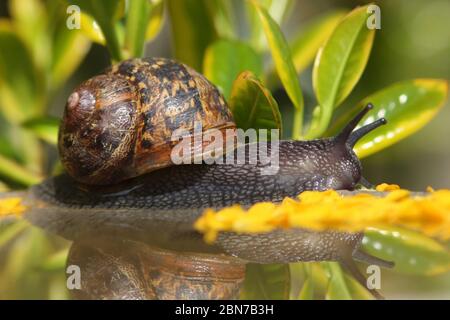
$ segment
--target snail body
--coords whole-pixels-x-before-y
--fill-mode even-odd
[[[166,59],[136,59],[123,62],[101,75],[85,82],[69,97],[59,135],[59,150],[67,173],[50,179],[30,189],[28,198],[33,208],[27,216],[33,223],[72,240],[86,242],[86,239],[116,237],[129,239],[167,250],[231,255],[240,261],[262,263],[284,263],[302,261],[341,261],[354,274],[357,270],[352,262],[353,258],[390,266],[388,263],[367,255],[359,250],[363,234],[328,231],[316,232],[302,229],[282,230],[261,234],[250,234],[221,233],[214,245],[207,245],[193,228],[194,221],[208,208],[219,209],[238,203],[246,207],[261,201],[279,202],[286,196],[293,197],[304,191],[335,189],[353,190],[358,183],[364,183],[360,161],[352,149],[357,140],[370,131],[385,123],[383,118],[353,131],[363,117],[373,107],[368,104],[336,137],[306,141],[278,141],[279,170],[273,175],[261,175],[262,161],[240,163],[173,165],[170,160],[170,151],[175,145],[170,139],[172,131],[179,127],[192,131],[195,120],[201,120],[205,130],[235,128],[231,114],[220,92],[202,76],[188,67]],[[250,145],[243,145],[234,150],[236,155],[243,147],[248,161]],[[266,148],[270,153],[272,145],[267,143]],[[360,274],[355,274],[362,281]]]

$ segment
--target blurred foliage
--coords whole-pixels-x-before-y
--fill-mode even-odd
[[[57,141],[58,119],[51,116],[49,105],[64,89],[94,43],[105,46],[113,63],[127,58],[144,56],[146,44],[156,39],[160,31],[164,29],[164,17],[169,16],[170,35],[174,57],[202,72],[223,92],[228,101],[239,126],[243,128],[283,128],[283,137],[296,139],[317,138],[336,133],[364,103],[373,102],[376,108],[364,119],[367,123],[382,117],[388,118],[389,124],[365,137],[354,148],[363,157],[379,151],[411,135],[430,121],[446,101],[448,89],[447,80],[426,78],[405,80],[383,88],[369,88],[375,92],[361,99],[358,83],[368,62],[376,31],[366,28],[368,4],[352,9],[356,3],[349,1],[348,9],[335,8],[294,27],[294,35],[287,37],[282,27],[295,4],[293,0],[132,0],[8,0],[8,17],[0,18],[0,191],[29,186],[58,170],[59,166],[48,154],[48,149],[54,149]],[[0,298],[67,298],[63,270],[68,244],[20,221],[0,225]],[[298,263],[287,265],[249,265],[242,298],[303,299],[368,299],[369,293],[344,272],[337,263]],[[369,230],[364,240],[364,248],[373,254],[398,263],[393,272],[423,276],[447,272],[449,260],[448,246],[406,230],[387,228]],[[412,21],[409,41],[389,43],[394,47],[411,45],[416,36],[422,41],[422,58],[431,59],[434,47],[444,45],[433,40],[435,28],[448,29],[448,25],[441,26],[430,24],[420,27],[417,21]],[[66,27],[67,7],[75,4],[81,8],[81,30],[70,30]],[[445,5],[435,0],[424,14],[445,12]],[[286,99],[274,93],[286,92]],[[302,80],[310,77],[312,86]]]

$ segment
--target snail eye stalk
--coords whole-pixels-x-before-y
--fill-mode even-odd
[[[385,118],[381,118],[377,120],[358,129],[352,132],[349,137],[346,143],[352,147],[353,147],[359,139],[375,129],[387,123],[387,121]]]
[[[381,118],[369,124],[362,127],[355,131],[353,131],[358,124],[362,119],[369,111],[373,109],[373,105],[369,102],[344,128],[335,138],[337,142],[346,143],[352,147],[353,147],[358,140],[365,135],[378,127],[387,123],[387,121],[385,118]]]

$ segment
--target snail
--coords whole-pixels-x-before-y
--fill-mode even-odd
[[[236,127],[226,102],[216,87],[193,69],[172,60],[157,58],[127,60],[82,83],[68,98],[59,134],[59,150],[66,173],[49,179],[31,188],[25,198],[30,210],[25,216],[33,223],[73,241],[68,264],[80,264],[84,274],[83,289],[77,293],[80,298],[236,298],[242,282],[246,263],[284,263],[304,261],[340,261],[362,284],[366,280],[357,270],[354,259],[389,267],[393,264],[360,251],[363,234],[330,231],[318,232],[302,229],[279,230],[260,234],[221,233],[214,245],[206,244],[192,226],[206,208],[223,208],[237,203],[248,206],[260,201],[279,201],[288,196],[293,197],[306,190],[353,190],[358,183],[368,185],[361,175],[361,163],[352,149],[358,139],[387,121],[382,118],[353,131],[363,117],[373,106],[367,105],[336,137],[305,141],[279,140],[279,171],[272,175],[262,175],[260,169],[264,164],[171,164],[170,153],[175,144],[170,138],[172,131],[181,127],[192,133],[194,120],[202,120],[205,129],[214,128],[224,131]],[[381,296],[374,290],[370,290],[377,297]]]

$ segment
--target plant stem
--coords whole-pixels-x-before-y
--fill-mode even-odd
[[[308,139],[313,139],[321,137],[326,131],[328,127],[332,117],[333,112],[333,108],[329,107],[330,108],[320,106],[315,108],[320,108],[317,113],[315,111],[313,114],[313,118],[311,121],[311,125],[308,131],[304,137]]]
[[[141,57],[143,53],[144,49],[145,37],[146,31],[151,9],[148,0],[135,0],[130,2],[127,17],[125,40],[125,43],[131,56],[134,57]]]
[[[292,134],[292,138],[295,140],[301,140],[302,138],[303,115],[303,110],[301,109],[295,109],[294,114],[293,125]]]

